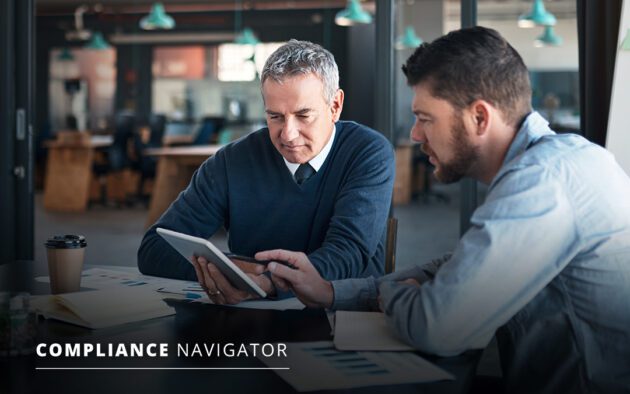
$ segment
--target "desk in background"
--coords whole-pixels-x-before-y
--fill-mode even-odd
[[[145,155],[155,156],[159,158],[155,184],[150,202],[148,216],[144,227],[147,228],[154,224],[161,215],[176,198],[182,190],[186,188],[195,170],[209,157],[216,153],[222,147],[219,145],[204,145],[203,146],[169,147],[148,149],[144,151]]]
[[[163,146],[168,147],[166,146],[187,145],[191,145],[195,139],[195,135],[191,134],[187,134],[185,135],[165,135],[162,140]]]
[[[90,184],[92,177],[92,170],[95,150],[110,147],[113,142],[113,136],[91,136],[86,133],[73,132],[78,138],[61,138],[47,142],[43,145],[49,150],[48,154],[44,192],[44,208],[51,211],[72,212],[82,212],[86,210],[88,204],[90,191]]]

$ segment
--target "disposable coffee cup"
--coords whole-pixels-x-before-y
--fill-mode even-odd
[[[81,275],[83,265],[85,248],[87,244],[84,236],[78,235],[62,235],[49,238],[46,243],[51,290],[52,294],[66,293],[79,291]]]

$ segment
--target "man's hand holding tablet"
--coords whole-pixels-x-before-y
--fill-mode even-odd
[[[216,266],[202,257],[191,259],[197,275],[200,284],[205,290],[211,300],[216,304],[236,304],[249,299],[260,298],[254,294],[237,289],[231,285],[229,281]],[[228,258],[254,281],[269,296],[274,296],[276,292],[274,284],[269,277],[263,274],[267,269],[267,265],[272,262],[292,268],[296,268],[289,263],[280,260],[276,261],[272,260],[257,260],[253,258],[230,253],[224,253]]]
[[[200,284],[205,290],[211,300],[216,304],[236,304],[248,299],[259,298],[259,296],[246,291],[235,288],[230,282],[213,263],[209,262],[203,257],[192,257],[191,261],[193,265]],[[242,261],[228,256],[231,260],[237,266],[269,296],[275,295],[275,288],[269,278],[263,274],[266,269],[265,265]]]
[[[170,245],[191,262],[194,268],[199,282],[213,302],[217,304],[235,304],[248,299],[272,296],[276,293],[274,285],[268,276],[264,274],[267,265],[271,262],[222,252],[208,240],[162,228],[157,228],[157,233],[165,239]],[[293,265],[280,260],[278,263],[289,267]]]

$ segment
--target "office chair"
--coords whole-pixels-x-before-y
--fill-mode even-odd
[[[113,143],[108,152],[108,167],[109,172],[118,171],[123,169],[129,166],[128,143],[134,134],[135,124],[135,116],[130,113],[122,113],[117,116]]]
[[[396,255],[397,233],[397,225],[398,223],[397,218],[389,217],[387,221],[386,246],[385,244],[385,274],[391,273],[395,271]]]
[[[199,131],[196,136],[192,144],[195,145],[201,145],[212,144],[216,143],[218,138],[219,132],[223,127],[225,123],[225,118],[221,117],[206,117],[202,119],[202,124]]]
[[[157,164],[157,159],[152,156],[145,155],[144,150],[150,148],[160,148],[163,144],[163,139],[166,127],[167,119],[165,115],[161,114],[151,114],[149,118],[149,123],[150,135],[147,143],[142,140],[142,136],[138,133],[134,133],[134,154],[136,159],[131,167],[140,173],[137,186],[137,199],[141,201],[148,206],[149,196],[144,194],[145,183],[149,180],[155,179]]]
[[[163,139],[166,127],[167,117],[163,114],[151,114],[149,118],[149,123],[150,135],[148,145],[150,147],[161,147],[163,144]]]
[[[110,174],[130,167],[130,161],[128,153],[128,143],[134,134],[135,124],[135,117],[132,113],[126,112],[121,112],[116,115],[114,136],[112,145],[106,151],[106,161],[94,164],[93,171],[99,181],[101,190],[100,194],[103,205],[107,204],[106,176]]]

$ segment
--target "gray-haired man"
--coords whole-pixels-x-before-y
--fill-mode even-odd
[[[320,274],[328,280],[383,274],[385,224],[391,198],[394,175],[393,150],[388,141],[375,131],[353,122],[339,121],[345,95],[338,85],[339,73],[332,54],[318,45],[293,39],[272,54],[265,64],[261,77],[261,86],[268,126],[226,146],[199,168],[188,187],[145,235],[138,253],[138,264],[142,273],[200,281],[214,303],[237,303],[252,296],[232,287],[216,268],[202,258],[194,262],[195,269],[156,234],[155,227],[162,227],[209,239],[222,225],[228,230],[230,251],[251,257],[257,252],[277,248],[302,251],[307,254]],[[268,276],[262,274],[263,266],[237,262],[267,293],[278,294]]]

